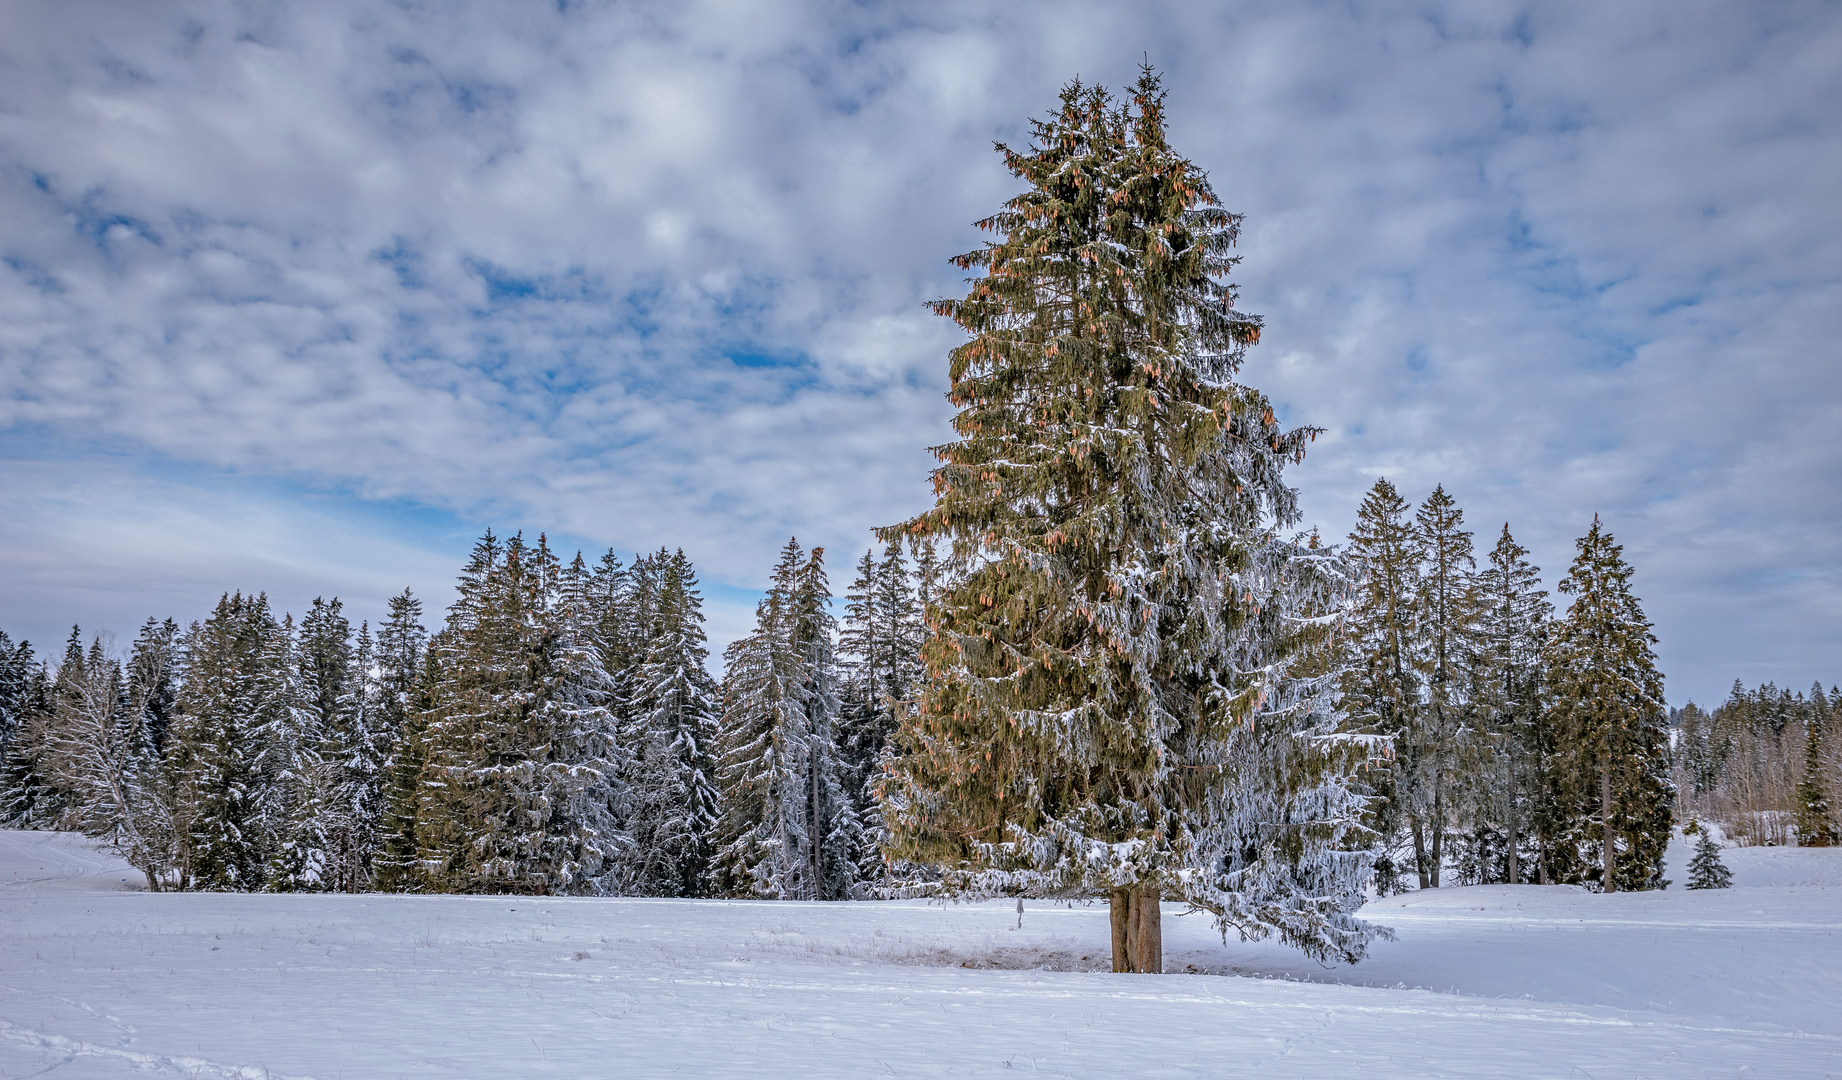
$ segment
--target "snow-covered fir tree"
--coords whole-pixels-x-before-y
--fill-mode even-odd
[[[1543,785],[1542,692],[1541,654],[1546,624],[1551,612],[1538,567],[1532,565],[1506,524],[1474,581],[1479,615],[1471,694],[1476,716],[1485,735],[1471,783],[1476,829],[1498,829],[1504,839],[1502,880],[1519,885],[1532,868],[1523,864],[1521,856]],[[1481,880],[1497,881],[1494,866]]]
[[[807,853],[810,882],[817,900],[848,900],[854,885],[863,838],[854,800],[844,786],[840,723],[842,704],[839,697],[840,673],[836,651],[837,625],[832,610],[832,595],[823,561],[823,549],[815,546],[799,569],[793,594],[793,636],[803,674],[802,702],[806,713],[807,741],[804,766],[807,808],[811,845]]]
[[[1424,832],[1412,829],[1408,808],[1414,778],[1418,776],[1417,742],[1410,736],[1420,725],[1420,667],[1416,662],[1419,629],[1420,559],[1407,503],[1387,478],[1378,478],[1359,506],[1355,529],[1350,533],[1347,555],[1359,583],[1355,601],[1346,615],[1342,688],[1345,706],[1365,729],[1391,739],[1392,757],[1387,768],[1374,771],[1371,780],[1377,794],[1372,821],[1383,851],[1376,861],[1376,886],[1383,896],[1400,888],[1400,878],[1409,868],[1398,854],[1411,841],[1409,860],[1422,888],[1431,887],[1431,876],[1425,853]]]
[[[292,723],[277,740],[287,823],[272,860],[269,887],[280,891],[312,890],[356,891],[366,887],[379,828],[390,741],[380,695],[370,683],[376,651],[366,624],[355,638],[339,599],[316,598],[301,624],[293,662],[296,700]]]
[[[1713,836],[1711,828],[1703,824],[1698,830],[1695,852],[1689,866],[1690,876],[1686,888],[1694,890],[1731,888],[1732,872],[1725,866],[1720,857],[1721,845]]]
[[[290,615],[282,624],[288,640],[289,704],[284,721],[272,724],[260,733],[263,746],[259,801],[275,835],[265,876],[265,886],[275,891],[318,891],[331,887],[334,836],[352,827],[338,803],[337,728],[350,726],[341,716],[357,708],[360,688],[354,676],[350,626],[336,597],[330,604],[317,596],[295,635]]]
[[[615,861],[629,841],[617,822],[627,794],[620,772],[626,760],[608,704],[614,689],[595,642],[586,639],[557,597],[562,571],[542,537],[534,547],[516,536],[503,544],[489,532],[473,549],[446,625],[429,646],[434,674],[420,737],[424,759],[415,824],[422,884],[438,891],[547,894],[607,891]]]
[[[1804,847],[1833,847],[1842,842],[1835,817],[1831,810],[1824,774],[1823,745],[1829,718],[1830,706],[1819,680],[1813,687],[1805,710],[1805,734],[1802,773],[1796,790],[1797,808],[1796,818],[1798,845]]]
[[[132,647],[127,667],[128,706],[151,743],[156,755],[163,754],[167,733],[177,701],[182,659],[179,647],[180,628],[172,618],[158,621],[150,617],[142,626]]]
[[[1596,884],[1606,892],[1663,888],[1662,862],[1671,824],[1674,789],[1668,773],[1668,745],[1662,675],[1656,667],[1651,626],[1630,586],[1632,571],[1610,534],[1596,516],[1588,533],[1577,542],[1577,555],[1559,590],[1573,598],[1564,618],[1554,626],[1545,655],[1551,697],[1546,716],[1556,735],[1558,784],[1573,814],[1559,845],[1577,851],[1580,862],[1568,877]]]
[[[21,725],[31,676],[36,669],[30,643],[25,641],[15,644],[5,631],[0,630],[0,761],[4,759]]]
[[[957,264],[984,270],[965,298],[935,305],[972,336],[950,356],[955,441],[937,449],[936,507],[885,534],[949,538],[953,544],[925,655],[929,678],[914,715],[904,718],[887,798],[898,856],[940,864],[946,889],[964,895],[1108,896],[1114,913],[1116,970],[1162,970],[1160,898],[1182,898],[1215,912],[1223,928],[1270,932],[1321,955],[1360,956],[1370,930],[1353,916],[1368,869],[1365,796],[1354,777],[1370,743],[1344,733],[1325,686],[1332,664],[1315,650],[1334,623],[1344,583],[1333,556],[1278,537],[1297,518],[1295,494],[1279,477],[1315,432],[1283,429],[1260,392],[1233,380],[1260,322],[1235,310],[1227,276],[1240,219],[1221,210],[1202,172],[1167,146],[1159,80],[1147,70],[1124,107],[1100,89],[1071,84],[1025,150],[1000,148],[1008,168],[1029,187],[981,226],[996,237]]]
[[[282,757],[273,744],[277,732],[290,726],[288,643],[282,625],[274,618],[265,595],[236,594],[223,596],[208,619],[192,627],[184,638],[185,674],[168,740],[167,763],[171,777],[175,829],[178,839],[178,878],[183,887],[245,891],[261,887],[270,844],[276,832],[278,802],[264,786],[275,778]]]
[[[634,841],[623,870],[622,890],[632,895],[695,896],[708,892],[720,800],[714,759],[719,693],[705,666],[708,657],[701,598],[695,573],[682,548],[658,562],[657,589],[643,659],[630,682],[635,727],[632,807],[627,824]]]
[[[1403,770],[1397,788],[1407,809],[1421,871],[1432,887],[1439,887],[1446,856],[1446,831],[1464,799],[1478,797],[1477,787],[1465,783],[1473,744],[1468,714],[1469,664],[1476,649],[1478,610],[1471,577],[1475,567],[1471,533],[1463,529],[1463,512],[1440,484],[1416,511],[1414,529],[1419,564],[1414,657],[1425,696],[1414,723],[1394,743],[1410,767]]]
[[[854,808],[840,781],[837,729],[840,708],[830,591],[824,573],[822,548],[803,554],[795,538],[789,540],[777,564],[767,594],[758,606],[755,630],[726,649],[719,773],[723,799],[718,879],[723,891],[788,899],[843,899],[849,897],[862,840]]]
[[[920,647],[925,631],[919,597],[899,540],[886,544],[881,560],[866,550],[850,587],[838,644],[844,661],[839,747],[843,781],[864,832],[857,860],[857,877],[866,884],[885,881],[888,875],[882,850],[890,839],[878,796],[892,739],[902,716],[910,709],[921,677]]]
[[[388,892],[415,888],[420,882],[415,825],[424,756],[421,718],[427,711],[427,689],[433,679],[424,680],[427,634],[422,622],[422,603],[408,589],[390,600],[388,616],[380,627],[377,641],[375,694],[378,729],[389,748],[380,800],[380,818],[371,869],[371,886]]]
[[[812,893],[804,874],[808,833],[801,768],[802,748],[808,737],[805,712],[799,699],[803,678],[799,653],[792,643],[793,596],[801,553],[796,541],[789,540],[764,598],[758,603],[754,630],[726,648],[722,715],[719,726],[719,779],[722,795],[718,881],[722,892],[803,899]]]
[[[49,780],[44,752],[44,725],[51,713],[51,681],[44,665],[36,660],[30,642],[22,640],[16,644],[0,632],[0,741],[0,827],[35,829],[50,828],[63,809],[57,790]]]

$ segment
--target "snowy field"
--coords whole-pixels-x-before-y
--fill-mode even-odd
[[[1842,850],[1727,849],[1737,889],[1682,892],[1688,849],[1672,847],[1670,891],[1602,897],[1567,888],[1490,886],[1421,892],[1372,904],[1365,913],[1399,934],[1361,965],[1326,968],[1278,946],[1220,942],[1204,919],[1166,907],[1167,976],[1106,974],[1106,910],[1031,903],[1017,931],[1014,907],[380,896],[154,895],[132,889],[139,876],[70,835],[0,831],[0,1077],[337,1077],[958,1076],[1039,1073],[1053,1076],[1264,1077],[1842,1077]]]

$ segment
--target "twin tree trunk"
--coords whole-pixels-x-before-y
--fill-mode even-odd
[[[1161,892],[1157,884],[1143,884],[1130,888],[1113,889],[1109,894],[1112,938],[1112,971],[1122,973],[1163,973],[1161,929]]]

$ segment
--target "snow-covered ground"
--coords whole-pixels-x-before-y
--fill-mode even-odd
[[[1495,886],[1427,891],[1376,902],[1365,911],[1399,934],[1361,965],[1325,968],[1280,946],[1219,941],[1204,919],[1166,911],[1167,976],[1105,974],[1106,911],[1030,903],[1020,931],[1011,905],[845,904],[384,896],[158,895],[137,890],[137,874],[72,835],[0,832],[0,1077],[346,1077],[941,1076],[1033,1072],[1059,1076],[1464,1077],[1842,1077],[1842,850],[1727,849],[1737,889],[1682,892],[1687,847],[1673,847],[1670,891],[1605,897],[1565,888]]]

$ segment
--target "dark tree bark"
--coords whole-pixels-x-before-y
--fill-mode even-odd
[[[1429,860],[1426,848],[1423,826],[1417,817],[1411,821],[1411,827],[1416,869],[1421,890],[1435,886],[1429,874]]]
[[[1161,973],[1163,969],[1161,930],[1161,890],[1156,884],[1141,884],[1129,888],[1113,889],[1109,895],[1112,936],[1112,971],[1120,973]]]

